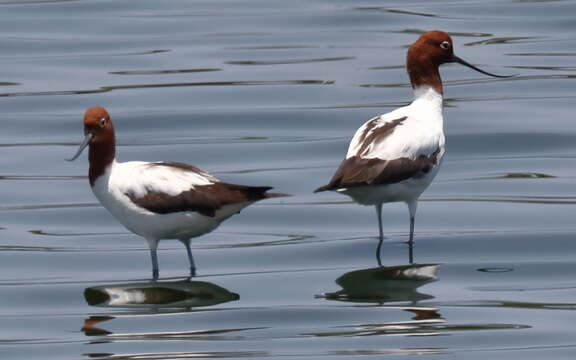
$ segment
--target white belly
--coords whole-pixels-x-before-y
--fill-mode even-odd
[[[164,214],[153,213],[136,205],[126,196],[109,188],[104,177],[97,180],[92,189],[95,195],[103,206],[123,225],[132,232],[148,239],[187,239],[203,235],[214,230],[223,221],[237,213],[243,208],[251,204],[250,202],[224,206],[216,212],[214,217],[206,216],[196,212],[179,212]]]

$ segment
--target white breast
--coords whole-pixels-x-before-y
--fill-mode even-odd
[[[421,155],[430,155],[440,147],[442,156],[444,152],[445,139],[443,131],[442,96],[437,93],[431,87],[416,93],[420,95],[409,105],[380,116],[377,120],[380,127],[401,118],[406,117],[398,126],[394,127],[393,134],[377,139],[369,144],[363,144],[360,140],[367,137],[363,135],[372,120],[367,122],[357,130],[350,144],[346,158],[357,156],[364,158],[377,158],[385,160],[391,160],[401,158],[407,158],[414,159]],[[378,131],[375,127],[371,132]]]

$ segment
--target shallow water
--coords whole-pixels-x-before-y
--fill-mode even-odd
[[[576,86],[575,1],[241,1],[0,1],[0,343],[1,359],[52,359],[299,358],[303,359],[346,358],[568,359],[573,357],[576,301],[575,181],[576,133],[572,111]],[[356,205],[336,193],[311,194],[313,189],[326,183],[339,163],[356,128],[371,117],[407,103],[412,96],[403,67],[405,52],[420,32],[438,28],[452,33],[458,55],[492,73],[518,75],[510,79],[492,79],[455,64],[444,66],[448,152],[439,175],[420,201],[414,249],[407,247],[408,215],[404,204],[389,204],[383,209],[386,238],[382,251],[383,269],[378,269],[375,255],[377,226],[374,209]],[[95,201],[87,182],[85,157],[68,164],[82,136],[81,118],[86,106],[107,106],[116,124],[120,160],[168,160],[192,163],[229,182],[272,186],[294,196],[260,202],[192,243],[200,274],[192,283],[184,280],[187,264],[184,250],[178,242],[162,241],[160,253],[161,284],[152,284],[146,243],[124,229]],[[410,249],[416,264],[409,266]]]

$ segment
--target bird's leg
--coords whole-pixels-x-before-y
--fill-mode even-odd
[[[414,233],[415,217],[417,209],[417,200],[413,200],[408,202],[407,203],[409,209],[410,217],[410,230],[409,243],[413,245]]]
[[[408,242],[409,248],[409,264],[412,265],[414,264],[414,243],[412,242]]]
[[[158,240],[154,239],[147,239],[150,251],[151,256],[152,268],[152,273],[153,279],[154,281],[158,280],[159,276],[159,271],[157,254]]]
[[[412,216],[410,218],[410,230],[409,243],[412,244],[413,242],[414,230],[415,222],[415,218],[416,217]]]
[[[408,243],[409,249],[409,264],[413,264],[414,262],[414,253],[413,249],[414,245],[414,237],[415,217],[417,209],[417,199],[413,199],[415,200],[407,201],[406,203],[408,207],[410,216],[410,231]]]
[[[378,220],[379,230],[379,241],[376,252],[377,261],[379,266],[382,267],[381,254],[381,249],[383,241],[383,233],[382,216],[381,218],[382,212],[382,204],[381,203],[375,205]]]
[[[195,264],[190,245],[190,239],[181,239],[180,241],[185,245],[189,262],[190,268],[190,276],[191,278],[195,276],[196,276],[196,268]]]

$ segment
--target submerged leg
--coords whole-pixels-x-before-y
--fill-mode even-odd
[[[157,254],[158,240],[154,239],[147,239],[150,251],[152,266],[152,272],[153,280],[158,280],[159,275],[159,271]]]
[[[409,263],[410,265],[414,264],[414,243],[412,242],[408,242],[409,248]]]
[[[410,217],[410,230],[409,243],[413,244],[414,235],[415,215],[416,215],[417,207],[417,200],[413,200],[408,202],[407,203],[409,209]]]
[[[383,241],[383,228],[381,214],[382,216],[382,203],[375,205],[378,220],[379,230],[379,241],[376,252],[377,261],[379,266],[382,266],[381,255],[381,249]]]
[[[196,268],[194,260],[190,246],[190,239],[181,239],[180,241],[185,245],[189,262],[190,268],[190,277],[192,277],[196,276]]]

